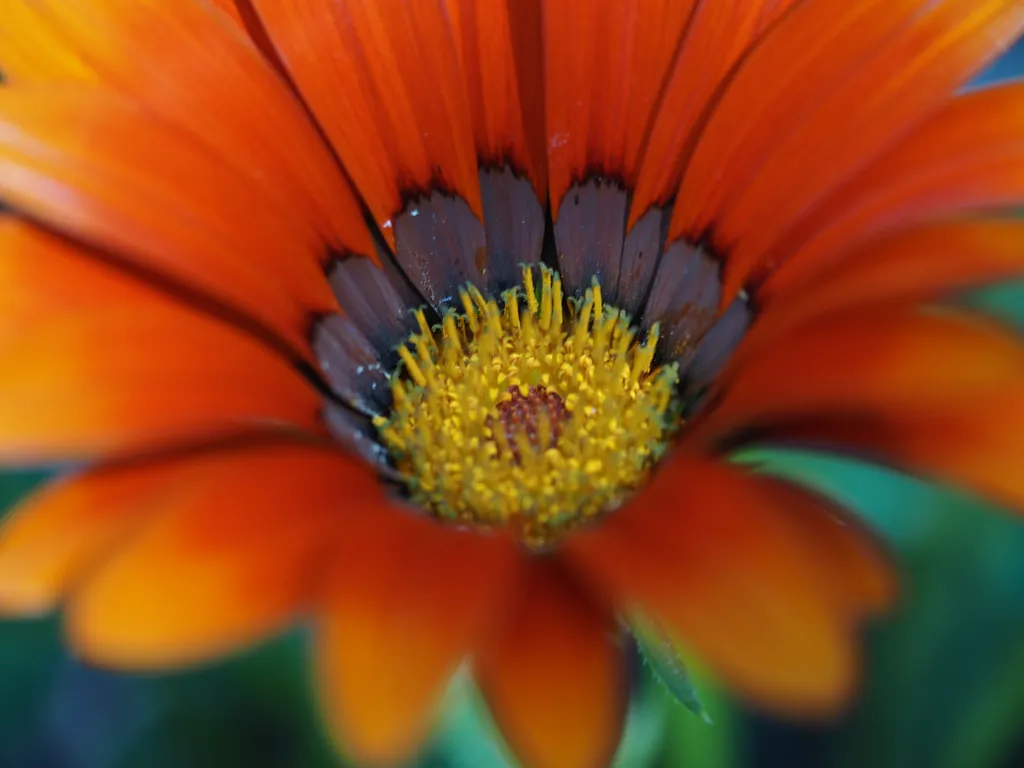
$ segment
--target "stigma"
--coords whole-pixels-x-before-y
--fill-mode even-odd
[[[418,328],[399,349],[400,362],[390,377],[392,411],[374,421],[380,436],[405,481],[412,501],[444,520],[513,529],[531,546],[544,546],[566,532],[620,506],[647,478],[678,422],[676,365],[654,366],[660,328],[655,324],[643,339],[625,312],[604,303],[597,279],[581,298],[564,298],[558,273],[540,266],[538,286],[534,268],[523,267],[521,284],[491,299],[470,284],[460,292],[461,310],[448,312],[432,327],[421,309],[416,314]]]

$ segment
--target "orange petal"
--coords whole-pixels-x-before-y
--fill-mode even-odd
[[[45,324],[7,344],[0,356],[0,378],[4,383],[4,394],[0,401],[0,460],[17,462],[84,458],[271,428],[322,431],[319,419],[320,397],[301,374],[264,346],[226,325],[175,306],[154,304],[143,307],[112,306],[86,314],[79,313]]]
[[[72,645],[90,661],[118,667],[153,668],[194,663],[227,653],[284,628],[313,603],[324,563],[350,515],[372,513],[373,505],[383,502],[380,490],[369,470],[330,450],[295,444],[253,447],[217,453],[183,464],[178,471],[165,474],[166,485],[158,498],[163,511],[105,564],[74,594],[67,612],[67,628]]]
[[[5,318],[0,328],[0,345],[60,319],[68,320],[77,315],[117,307],[127,314],[145,312],[150,305],[174,306],[177,302],[233,323],[274,346],[274,340],[245,320],[218,311],[188,294],[161,291],[141,274],[103,254],[75,246],[72,241],[58,237],[19,218],[0,215],[0,317]]]
[[[874,462],[885,464],[907,472],[974,491],[1019,511],[1024,511],[1024,473],[1020,472],[1024,457],[1024,389],[1017,383],[996,394],[971,400],[927,417],[896,413],[873,419],[837,419],[778,424],[766,437],[846,454],[861,455]]]
[[[677,454],[630,506],[609,516],[601,524],[568,540],[567,554],[627,611],[640,610],[705,660],[728,683],[753,701],[786,714],[815,715],[832,714],[848,699],[856,680],[856,644],[851,632],[848,602],[835,592],[834,572],[822,571],[820,554],[809,548],[807,537],[795,521],[780,495],[765,487],[766,480],[715,460]]]
[[[300,350],[304,350],[309,312],[335,310],[336,304],[317,259],[319,246],[313,232],[279,211],[262,191],[210,153],[136,106],[97,90],[0,89],[0,193],[10,205],[171,279],[255,319]]]
[[[686,234],[695,239],[714,223],[719,212],[742,183],[747,182],[775,147],[782,146],[786,137],[810,115],[823,98],[879,51],[919,10],[926,0],[854,0],[838,5],[832,0],[808,0],[797,5],[745,56],[710,111],[681,183],[669,237]]]
[[[1019,139],[1024,129],[1024,83],[993,87],[959,97],[815,210],[781,247],[792,254],[779,270],[772,289],[777,290],[820,267],[821,263],[888,229],[940,219],[959,212],[1015,207],[1024,199],[1024,150]],[[769,259],[781,264],[783,260],[769,254]]]
[[[707,109],[718,95],[735,64],[751,47],[757,39],[785,13],[796,0],[691,0],[679,3],[681,10],[689,7],[692,11],[666,82],[644,152],[629,217],[630,228],[651,205],[668,203],[677,191]]]
[[[240,26],[243,22],[242,16],[238,6],[235,0],[212,0],[212,3],[216,6],[220,8],[234,19]]]
[[[755,328],[751,333],[749,346],[741,346],[719,383],[720,393],[689,434],[697,440],[715,440],[741,429],[764,425],[776,420],[832,414],[909,412],[928,413],[950,407],[956,402],[988,394],[1024,376],[1024,345],[1015,337],[994,324],[954,310],[930,310],[901,306],[868,306],[801,325],[772,343],[757,344]]]
[[[509,25],[520,93],[520,104],[531,155],[536,158],[541,172],[542,191],[548,189],[546,160],[547,144],[544,108],[544,75],[543,46],[537,44],[543,37],[543,0],[517,0],[514,13],[509,14]],[[544,201],[547,194],[539,194],[539,200]]]
[[[265,58],[287,80],[287,75],[278,55],[263,26],[250,0],[213,0],[213,2],[229,14],[239,26],[243,29]],[[358,227],[363,233],[368,234],[368,230],[364,227]],[[352,195],[347,195],[347,200]],[[358,202],[355,209],[358,210]]]
[[[506,625],[481,651],[475,665],[475,675],[501,731],[522,763],[535,768],[585,768],[609,765],[621,735],[628,696],[624,655],[619,645],[615,620],[609,612],[597,608],[554,562],[539,557],[529,562],[520,599]]]
[[[654,0],[643,4],[606,0],[587,2],[580,0],[550,0],[544,4],[545,107],[552,215],[557,221],[560,202],[571,184],[591,174],[611,176],[631,185],[635,176],[640,152],[662,87],[681,35],[692,12],[693,0]]]
[[[806,549],[817,557],[819,570],[832,585],[836,604],[845,604],[850,616],[855,619],[884,612],[892,606],[898,592],[898,578],[892,567],[889,555],[877,538],[858,520],[825,498],[787,482],[766,477],[759,479],[760,491],[781,513],[789,516],[796,531],[803,537]]]
[[[536,93],[527,92],[516,53],[510,7],[503,3],[480,3],[473,0],[446,0],[449,19],[453,27],[458,51],[467,82],[477,156],[481,165],[501,167],[507,164],[531,180],[539,198],[544,199],[546,172],[543,148],[532,139],[537,127],[527,124],[533,113],[523,111],[524,96],[538,99]],[[531,53],[540,61],[541,50],[537,45]],[[524,5],[531,4],[535,0],[525,0]],[[516,14],[521,13],[517,3]]]
[[[10,216],[0,216],[0,317],[4,318],[0,330],[0,347],[41,326],[62,318],[67,318],[113,306],[125,307],[127,311],[135,312],[152,303],[164,304],[168,301],[158,291],[80,250],[69,243],[21,220]]]
[[[295,83],[390,243],[395,244],[391,220],[404,206],[404,196],[438,187],[462,197],[478,217],[482,217],[471,117],[463,70],[444,0],[426,0],[410,3],[399,0],[297,0],[285,4],[276,0],[252,1]]]
[[[503,592],[518,556],[507,538],[460,531],[404,510],[368,511],[362,520],[347,528],[346,538],[333,557],[336,567],[327,592],[318,639],[318,676],[328,719],[337,732],[344,747],[361,762],[390,765],[408,758],[428,735],[433,713],[449,679],[501,608]]]
[[[979,491],[1019,510],[1024,510],[1024,476],[1020,471],[1024,458],[1021,436],[1024,432],[1024,390],[1017,385],[998,395],[974,401],[958,409],[953,409],[933,421],[921,419],[894,420],[890,427],[879,435],[882,439],[876,443],[879,453],[893,463],[910,471]]]
[[[276,199],[277,204],[312,222],[334,248],[372,255],[373,249],[358,204],[323,141],[293,94],[237,27],[196,0],[109,0],[99,3],[41,0],[27,4],[15,4],[17,16],[9,44],[0,32],[0,64],[7,66],[8,48],[27,37],[48,47],[56,56],[81,61],[96,80],[145,107],[198,142],[204,144]],[[8,74],[14,83],[67,78],[62,72],[56,74],[14,61]],[[242,24],[249,24],[252,10],[227,0],[217,2]]]
[[[182,313],[187,309],[175,302],[173,298],[113,264],[103,256],[74,246],[70,241],[55,236],[22,220],[9,216],[0,216],[0,316],[5,320],[0,327],[0,349],[31,334],[47,333],[46,329],[56,324],[73,325],[79,317],[118,311],[124,318],[146,313],[154,307],[163,312]],[[196,305],[205,314],[209,307]]]
[[[772,142],[757,154],[746,154],[752,163],[739,176],[719,181],[725,196],[716,208],[706,207],[698,222],[687,222],[691,231],[713,226],[715,243],[729,256],[726,280],[727,302],[754,270],[770,271],[782,258],[773,258],[774,247],[782,254],[790,252],[790,234],[831,191],[839,188],[947,101],[957,89],[1007,48],[1024,28],[1024,8],[1018,0],[947,0],[943,3],[886,1],[887,19],[879,26],[888,36],[873,39],[872,49],[858,59],[844,59],[844,79],[836,80],[820,69],[807,73],[813,84],[804,87],[817,91],[816,100],[771,126]],[[705,143],[714,148],[718,131],[734,131],[735,122],[724,122],[727,113],[736,118],[732,99],[742,99],[747,78],[741,73],[707,128]],[[698,147],[692,170],[700,179],[712,167]],[[693,199],[699,188],[686,179],[679,199]],[[755,53],[748,64],[750,68],[766,63]],[[785,39],[792,25],[783,25],[776,34]],[[843,38],[856,38],[856,22]],[[721,168],[712,168],[716,181]],[[682,212],[676,226],[686,222]],[[877,34],[877,27],[863,39]]]
[[[945,297],[964,289],[990,284],[1024,275],[1024,223],[1012,220],[965,220],[915,226],[863,242],[832,261],[819,264],[792,288],[782,288],[783,292],[776,300],[774,281],[769,280],[757,297],[763,309],[759,317],[757,340],[762,344],[812,317],[845,311],[866,304],[901,303],[908,305]]]

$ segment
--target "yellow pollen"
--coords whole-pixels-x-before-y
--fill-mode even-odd
[[[541,546],[572,528],[620,505],[646,478],[678,420],[676,365],[652,368],[660,331],[656,324],[642,342],[627,313],[605,304],[596,279],[581,300],[563,299],[559,274],[541,266],[539,287],[531,270],[524,267],[522,285],[504,293],[499,303],[468,285],[460,294],[462,313],[447,312],[438,326],[430,328],[422,311],[417,312],[418,329],[399,350],[401,361],[391,378],[393,405],[390,415],[376,418],[375,426],[407,482],[412,500],[445,519],[489,526],[513,526],[528,544]]]

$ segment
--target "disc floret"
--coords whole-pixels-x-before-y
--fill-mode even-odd
[[[401,362],[391,377],[393,404],[391,413],[375,420],[380,436],[406,480],[413,501],[446,519],[492,526],[513,525],[529,543],[540,544],[621,504],[645,478],[664,449],[677,415],[675,394],[678,377],[675,365],[652,366],[660,330],[655,324],[641,341],[627,313],[603,303],[600,285],[595,279],[582,298],[564,300],[559,274],[543,266],[539,269],[540,285],[535,285],[534,270],[524,267],[521,285],[503,293],[499,299],[488,298],[470,284],[460,294],[462,312],[448,311],[438,326],[430,327],[422,310],[416,313],[419,328],[399,350]]]

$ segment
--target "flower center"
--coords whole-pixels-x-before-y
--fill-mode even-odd
[[[679,411],[674,392],[678,378],[675,364],[654,368],[652,364],[659,335],[658,324],[640,341],[627,313],[604,303],[596,279],[581,300],[563,299],[559,274],[541,266],[541,285],[535,285],[533,271],[524,267],[522,284],[502,294],[500,300],[486,298],[472,285],[460,293],[463,312],[448,311],[439,326],[430,327],[422,311],[417,313],[419,328],[399,350],[401,362],[390,378],[394,405],[390,414],[374,420],[381,438],[407,482],[412,499],[442,518],[488,526],[514,526],[526,542],[539,547],[562,533],[621,504],[644,479],[664,450]]]
[[[543,385],[530,386],[525,397],[515,384],[507,389],[510,399],[497,403],[498,420],[488,416],[488,427],[494,432],[495,422],[500,423],[504,436],[504,442],[508,444],[516,462],[521,464],[522,458],[519,435],[524,433],[531,449],[535,451],[556,447],[558,439],[564,428],[565,423],[571,415],[568,411],[562,398],[554,392],[549,393]],[[540,433],[542,420],[547,423],[546,443],[542,443]]]

